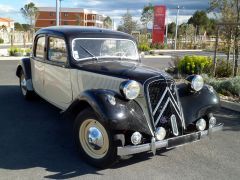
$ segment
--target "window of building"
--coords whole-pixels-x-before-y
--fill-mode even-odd
[[[68,22],[66,21],[64,21],[64,25],[68,25]]]
[[[68,15],[68,13],[64,13],[64,16],[67,17]]]
[[[48,56],[48,60],[57,62],[62,63],[66,63],[67,61],[67,55],[66,44],[64,40],[59,38],[51,37],[49,37],[49,41]]]
[[[43,36],[44,37],[39,37],[37,40],[35,51],[35,57],[40,58],[44,59],[42,58],[44,58],[44,54],[45,42],[45,37]]]
[[[55,14],[52,12],[50,12],[50,16],[53,16]]]
[[[50,21],[50,24],[53,25],[55,24],[55,21]]]

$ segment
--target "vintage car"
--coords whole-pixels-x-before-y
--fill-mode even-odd
[[[31,99],[35,93],[63,111],[67,116],[75,119],[73,131],[76,144],[81,155],[88,163],[98,167],[106,167],[114,163],[119,157],[144,152],[152,152],[155,156],[156,150],[162,148],[171,148],[199,140],[210,135],[211,133],[222,129],[223,125],[217,122],[212,112],[219,106],[219,97],[211,86],[204,84],[203,79],[200,75],[193,75],[186,78],[186,83],[176,84],[171,76],[163,71],[142,65],[136,42],[133,37],[125,33],[103,29],[69,26],[63,27],[54,27],[44,28],[37,31],[33,45],[33,51],[30,57],[22,59],[16,71],[20,84],[21,92],[26,99]]]

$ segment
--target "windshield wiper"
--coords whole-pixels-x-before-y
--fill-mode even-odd
[[[98,60],[98,57],[97,57],[93,54],[87,49],[81,45],[79,45],[84,51],[90,55],[91,55],[94,60]]]

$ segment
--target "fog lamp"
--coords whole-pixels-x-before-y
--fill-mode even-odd
[[[205,130],[206,126],[206,121],[202,118],[200,119],[196,122],[196,126],[197,130],[201,131]]]
[[[209,128],[213,128],[216,124],[216,119],[213,115],[209,120]]]
[[[131,140],[132,144],[137,145],[141,143],[142,137],[141,133],[137,132],[134,132],[131,137]]]
[[[166,135],[166,131],[165,128],[161,127],[158,127],[156,130],[155,135],[157,140],[159,140],[159,141],[164,139]]]

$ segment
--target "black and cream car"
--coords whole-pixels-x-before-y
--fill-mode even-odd
[[[105,167],[110,165],[122,156],[145,152],[154,152],[161,148],[171,148],[199,140],[222,128],[222,124],[217,123],[212,111],[219,106],[219,97],[211,86],[205,85],[201,76],[197,75],[188,76],[185,83],[176,84],[171,76],[164,72],[141,64],[135,39],[131,36],[124,33],[96,28],[68,27],[62,26],[45,28],[37,31],[33,46],[33,51],[30,57],[22,59],[17,69],[16,74],[19,78],[22,94],[27,99],[32,98],[35,93],[60,109],[70,117],[75,119],[74,128],[74,138],[81,156],[89,163],[98,167]]]

